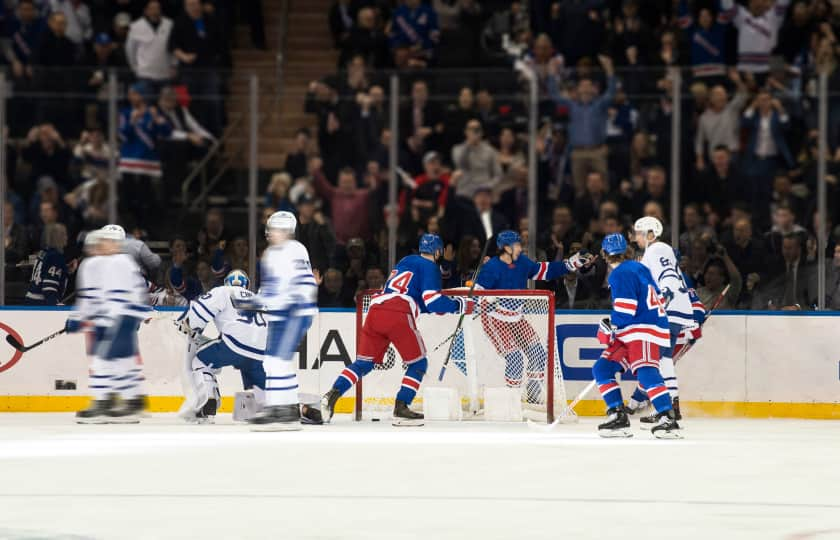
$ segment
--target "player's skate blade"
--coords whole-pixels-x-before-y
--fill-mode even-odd
[[[321,412],[324,423],[330,423],[331,420],[334,414],[335,405],[340,397],[339,391],[333,388],[322,397],[321,404]]]
[[[400,400],[396,400],[395,405],[392,422],[392,425],[396,427],[420,427],[424,425],[424,415],[411,410],[406,403]]]
[[[679,433],[680,427],[677,422],[675,412],[672,410],[657,414],[657,424],[650,429],[653,436],[659,439],[683,439],[682,435]]]
[[[110,422],[109,413],[113,402],[110,400],[94,400],[87,409],[76,412],[75,419],[76,423],[81,424],[106,424]]]
[[[250,427],[251,431],[260,432],[295,431],[302,430],[300,411],[300,407],[297,403],[293,405],[271,406],[266,407],[253,418],[249,420]]]
[[[598,433],[601,438],[628,438],[634,436],[630,430],[630,424],[628,416],[623,407],[615,407],[607,410],[607,421],[598,426]]]
[[[142,415],[147,406],[147,400],[146,396],[137,396],[137,397],[126,400],[121,408],[112,408],[109,412],[109,423],[116,424],[135,424],[139,423]]]

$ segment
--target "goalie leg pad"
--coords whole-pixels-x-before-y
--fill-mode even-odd
[[[428,367],[428,362],[425,357],[408,365],[407,369],[402,381],[401,387],[395,399],[403,402],[407,405],[411,404],[419,389]]]
[[[593,375],[599,390],[608,408],[613,409],[623,406],[623,400],[620,387],[616,379],[616,373],[624,371],[620,364],[602,356],[595,363],[592,369]]]
[[[670,395],[658,370],[650,366],[645,366],[640,368],[636,371],[636,375],[640,383],[645,389],[651,402],[659,413],[666,412],[672,408]]]

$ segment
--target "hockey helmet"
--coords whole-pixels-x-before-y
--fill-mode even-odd
[[[496,240],[497,248],[502,249],[506,246],[511,246],[517,243],[521,243],[521,239],[520,235],[516,232],[512,230],[506,230],[499,233]]]
[[[647,216],[638,219],[634,224],[634,232],[646,234],[649,232],[653,233],[655,238],[659,238],[663,232],[663,224],[656,218],[651,216]]]
[[[250,281],[246,273],[241,270],[235,269],[228,273],[224,280],[224,284],[228,286],[235,286],[242,287],[248,289]]]
[[[606,235],[602,242],[602,250],[608,255],[617,255],[625,253],[627,250],[627,242],[623,235],[616,233]]]
[[[87,233],[84,238],[83,244],[86,249],[91,247],[97,244],[102,237],[101,234],[101,230],[94,230]]]
[[[444,247],[442,240],[437,234],[427,233],[421,236],[418,249],[419,253],[424,254],[429,254],[433,255],[438,251],[443,251]]]
[[[126,239],[126,234],[124,228],[119,225],[115,224],[109,224],[100,229],[99,237],[102,239],[118,241],[122,241]]]
[[[291,212],[285,211],[279,211],[272,214],[268,219],[266,223],[266,234],[273,230],[288,232],[292,236],[296,230],[297,222],[295,216]]]

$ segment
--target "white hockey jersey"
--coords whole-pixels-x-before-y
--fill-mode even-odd
[[[776,44],[779,30],[783,22],[790,0],[776,0],[775,5],[767,10],[759,16],[754,16],[748,8],[738,4],[733,0],[719,0],[723,19],[732,21],[738,30],[738,70],[756,73],[764,73],[769,71],[769,61],[771,53]]]
[[[104,257],[98,256],[84,258],[77,269],[76,280],[76,301],[75,306],[82,321],[86,321],[96,325],[102,326],[107,323],[107,319],[99,319],[100,314],[104,314],[103,305],[103,292],[100,286],[102,282],[101,271],[101,266],[104,261]]]
[[[244,301],[253,301],[254,293],[242,287],[223,285],[215,288],[191,302],[187,314],[190,327],[202,331],[211,320],[219,331],[221,340],[233,351],[242,356],[260,361],[264,361],[266,345],[267,324],[262,314],[258,312],[239,312],[233,305],[232,298]]]
[[[308,252],[302,244],[294,240],[289,240],[282,245],[272,246],[265,250],[261,264],[261,285],[257,299],[270,311],[292,311],[294,315],[313,315],[317,313],[317,295],[318,287],[312,271]]]
[[[152,310],[148,302],[148,292],[145,279],[139,266],[131,256],[123,253],[113,255],[98,257],[95,267],[101,293],[101,316],[113,320],[124,316],[142,319],[148,318]]]
[[[673,293],[673,298],[667,303],[666,310],[669,322],[686,327],[694,324],[692,303],[689,297],[688,290],[678,266],[673,248],[664,242],[658,241],[649,245],[645,251],[641,262],[649,269],[663,295],[667,296],[666,289]]]

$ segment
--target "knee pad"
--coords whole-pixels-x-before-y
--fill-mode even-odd
[[[621,365],[603,357],[600,357],[595,363],[592,368],[593,377],[599,385],[609,381],[614,380],[616,373],[623,371]]]

